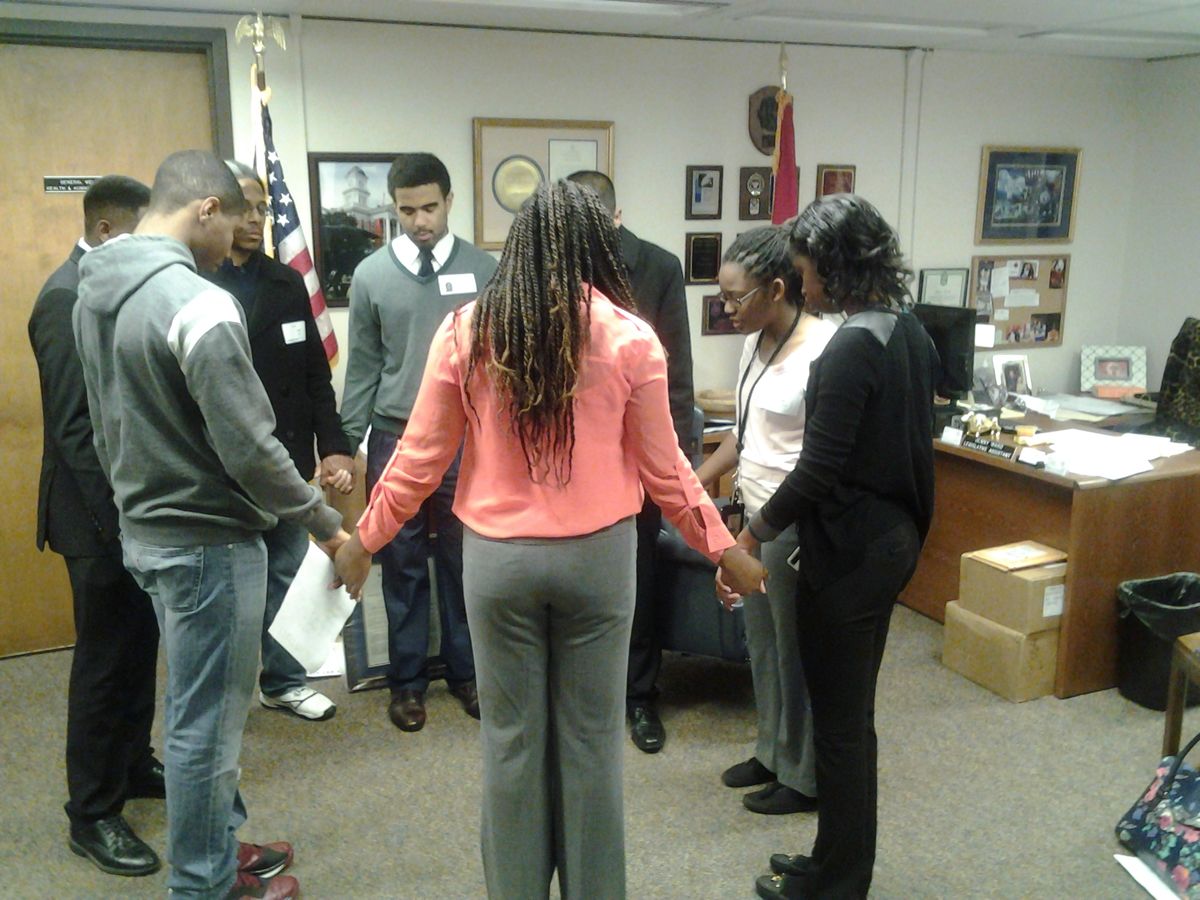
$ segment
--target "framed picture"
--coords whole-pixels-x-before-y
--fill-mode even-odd
[[[360,153],[310,153],[308,157],[312,215],[313,255],[317,273],[327,305],[331,307],[347,307],[350,281],[355,268],[367,256],[399,235],[400,229],[394,201],[387,193],[387,174],[398,154]]]
[[[1070,256],[1065,254],[1044,255],[1023,254],[978,256],[972,258],[970,303],[978,313],[977,347],[1006,346],[1029,348],[1060,346],[1063,342]]]
[[[817,167],[816,190],[816,200],[829,195],[841,193],[854,193],[855,189],[856,167],[852,165],[838,164],[821,164]]]
[[[984,146],[982,154],[977,214],[977,243],[1030,242],[1068,242],[1072,240],[1079,165],[1081,152],[1078,148],[1041,148]]]
[[[532,119],[474,118],[473,122],[474,186],[474,243],[484,249],[502,249],[515,214],[543,180],[553,181],[581,170],[596,170],[613,177],[613,123],[608,121]]]
[[[722,200],[723,166],[714,165],[686,166],[685,220],[721,219]]]
[[[1081,367],[1080,374],[1081,390],[1087,392],[1104,387],[1145,389],[1147,383],[1146,348],[1141,346],[1084,345],[1081,350]]]
[[[1033,394],[1033,388],[1030,376],[1028,357],[1022,354],[995,354],[992,358],[994,372],[997,384],[1003,387],[1010,394]]]
[[[951,268],[949,269],[921,269],[919,279],[918,302],[941,306],[960,307],[966,304],[970,270],[966,268]]]
[[[722,335],[738,333],[733,324],[732,316],[725,311],[725,305],[722,294],[704,295],[703,300],[701,335]]]
[[[685,238],[685,255],[684,260],[685,282],[689,284],[713,284],[717,283],[722,251],[722,235],[718,233],[686,233]]]

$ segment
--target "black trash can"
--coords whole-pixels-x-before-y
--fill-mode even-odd
[[[1118,588],[1119,623],[1118,630],[1118,690],[1122,696],[1146,708],[1161,711],[1166,709],[1172,647],[1176,637],[1200,631],[1200,575],[1193,573],[1176,573],[1167,576],[1122,582]],[[1200,699],[1189,697],[1187,706],[1195,705]]]

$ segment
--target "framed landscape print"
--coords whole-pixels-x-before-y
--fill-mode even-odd
[[[1070,242],[1073,237],[1074,214],[1078,188],[1078,173],[1081,151],[1076,148],[1040,148],[984,146],[982,154],[977,216],[977,243]]]

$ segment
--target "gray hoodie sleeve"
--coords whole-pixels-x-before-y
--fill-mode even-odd
[[[252,364],[247,335],[234,299],[226,292],[215,287],[199,293],[180,309],[170,324],[167,342],[179,363],[189,391],[203,414],[209,441],[228,474],[256,504],[277,517],[301,524],[320,540],[332,538],[341,526],[341,515],[324,503],[320,490],[302,480],[285,448],[273,435],[275,420],[269,400]]]

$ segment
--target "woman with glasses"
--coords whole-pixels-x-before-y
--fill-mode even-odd
[[[876,852],[877,810],[877,743],[874,721],[875,689],[893,605],[911,576],[931,520],[933,506],[932,373],[937,361],[932,343],[909,308],[909,271],[904,265],[897,236],[874,207],[856,195],[838,195],[813,202],[790,226],[793,262],[802,279],[806,308],[821,313],[843,313],[846,318],[811,369],[807,390],[804,442],[795,468],[737,538],[748,551],[765,550],[792,525],[798,529],[796,606],[801,656],[812,708],[819,802],[817,835],[810,855],[775,854],[769,861],[774,874],[760,877],[755,887],[762,898],[862,898],[868,894]]]
[[[787,230],[768,225],[741,234],[725,254],[718,278],[724,303],[738,332],[746,335],[737,375],[734,428],[696,473],[705,485],[737,466],[734,503],[743,502],[746,515],[754,515],[791,472],[800,454],[805,422],[804,401],[810,366],[836,330],[836,326],[805,311],[800,278],[792,266]],[[754,756],[725,770],[722,782],[732,788],[764,787],[743,796],[743,806],[759,814],[790,814],[816,809],[816,789],[811,715],[800,659],[795,610],[796,572],[787,562],[797,543],[794,524],[763,548],[762,559],[768,573],[766,592],[752,594],[745,599],[744,615],[757,712],[757,739]]]
[[[762,565],[735,544],[678,446],[669,411],[665,353],[650,327],[636,317],[612,215],[589,189],[562,180],[540,187],[515,217],[497,270],[476,301],[449,315],[435,336],[412,416],[355,532],[337,558],[337,571],[354,597],[359,595],[374,551],[388,542],[437,484],[465,437],[454,510],[464,524],[464,591],[477,669],[483,744],[482,854],[489,898],[546,898],[556,870],[562,898],[624,898],[625,892],[622,767],[626,673],[635,584],[635,515],[642,507],[642,485],[692,546],[722,566],[729,579],[750,590],[762,581]]]

